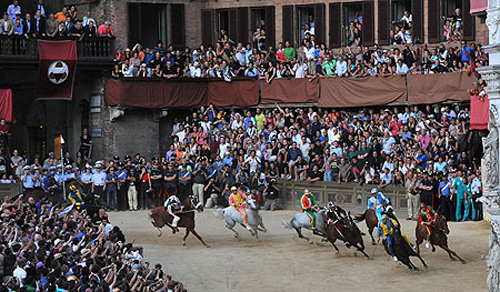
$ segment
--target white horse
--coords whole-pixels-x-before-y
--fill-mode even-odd
[[[262,217],[259,213],[259,208],[256,203],[254,199],[248,199],[246,211],[248,224],[251,235],[259,239],[258,235],[258,231],[267,232],[267,230],[263,224]],[[241,213],[236,209],[232,206],[222,209],[220,209],[216,212],[213,213],[224,218],[226,224],[226,228],[230,229],[234,234],[234,238],[239,238],[238,231],[234,230],[234,226],[238,223],[245,228],[246,228],[243,222],[243,217]]]
[[[297,212],[293,217],[291,221],[289,222],[284,221],[282,225],[286,228],[292,228],[296,230],[298,237],[307,240],[310,244],[314,243],[307,237],[303,236],[301,231],[301,227],[306,229],[311,230],[311,222],[306,212]],[[316,227],[320,234],[318,235],[325,236],[325,232],[326,222],[325,222],[327,211],[326,207],[314,212],[316,219]]]

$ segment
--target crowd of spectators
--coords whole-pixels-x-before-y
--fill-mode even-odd
[[[374,186],[382,190],[388,186],[408,187],[408,194],[419,195],[422,201],[437,208],[445,198],[452,199],[454,190],[443,195],[437,185],[446,176],[451,183],[458,176],[469,188],[469,197],[481,192],[473,187],[474,178],[480,178],[480,153],[471,153],[472,133],[469,129],[469,111],[467,107],[453,108],[448,105],[428,107],[389,107],[381,109],[339,110],[304,108],[293,109],[280,107],[270,110],[219,110],[211,106],[193,111],[182,120],[175,120],[172,132],[172,142],[167,152],[160,157],[146,158],[138,153],[121,159],[117,155],[111,161],[86,159],[91,140],[84,131],[82,145],[76,161],[68,151],[63,158],[64,165],[57,162],[51,153],[43,162],[37,157],[29,162],[15,152],[10,161],[17,181],[21,181],[28,190],[41,189],[49,193],[57,192],[63,182],[72,178],[80,180],[85,193],[96,193],[111,209],[126,210],[145,209],[160,205],[170,195],[176,193],[184,202],[191,193],[197,196],[208,206],[226,206],[231,186],[236,185],[248,187],[264,207],[268,198],[272,202],[279,199],[279,190],[274,183],[278,180],[329,181],[340,184],[351,183]],[[450,212],[447,217],[452,220],[450,206],[442,207],[441,212]]]
[[[134,240],[128,241],[118,226],[113,226],[103,208],[93,214],[75,209],[67,212],[60,206],[48,200],[36,201],[33,197],[25,198],[21,195],[17,200],[11,201],[8,197],[4,197],[0,209],[0,291],[153,291],[175,292],[185,291],[182,284],[175,281],[165,272],[160,264],[151,265],[143,259],[143,248],[133,245]]]
[[[0,34],[8,36],[21,36],[27,38],[42,38],[73,37],[79,39],[97,37],[114,37],[114,33],[110,22],[106,21],[100,24],[92,17],[91,11],[87,11],[85,15],[79,15],[75,5],[61,7],[63,9],[58,12],[47,11],[42,0],[38,0],[36,5],[32,7],[22,7],[18,0],[14,0],[13,3],[8,6],[7,11],[3,13],[3,17],[0,21]]]
[[[329,48],[325,44],[317,42],[314,35],[314,22],[312,18],[306,25],[299,48],[294,48],[289,41],[280,42],[276,48],[266,43],[265,22],[261,21],[261,25],[255,32],[250,43],[237,43],[230,39],[226,31],[222,30],[215,45],[202,45],[194,49],[187,47],[183,49],[175,48],[171,45],[165,46],[160,40],[152,49],[136,44],[132,49],[119,47],[115,56],[115,65],[111,75],[115,78],[128,77],[155,78],[210,78],[230,80],[235,77],[260,78],[270,83],[273,79],[288,78],[303,78],[352,77],[385,76],[396,74],[427,74],[471,70],[488,64],[488,55],[481,45],[462,40],[459,46],[451,44],[441,44],[431,48],[427,45],[412,45],[411,36],[407,33],[411,28],[411,15],[407,11],[401,20],[396,22],[396,30],[391,32],[391,43],[395,45],[386,50],[375,43],[374,47],[361,46],[362,15],[358,17],[349,25],[349,46],[338,50]],[[460,33],[453,30],[455,36]],[[452,15],[451,20],[457,19]],[[462,38],[453,38],[454,41]]]

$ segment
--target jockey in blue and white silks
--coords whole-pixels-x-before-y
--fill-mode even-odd
[[[390,203],[389,199],[375,188],[374,187],[371,191],[372,196],[368,199],[368,209],[372,209],[375,210],[377,216],[379,221],[381,221],[382,212],[384,209],[384,204],[388,204]]]

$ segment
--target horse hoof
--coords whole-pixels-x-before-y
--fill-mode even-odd
[[[467,264],[467,261],[463,260],[460,262],[463,264]]]
[[[376,243],[374,242],[370,243],[373,245],[376,245]]]
[[[310,243],[311,245],[315,243],[313,241],[309,241],[309,245]]]
[[[185,246],[186,246],[186,242],[182,242],[182,245]]]
[[[207,248],[211,248],[211,246],[207,244],[204,246]]]

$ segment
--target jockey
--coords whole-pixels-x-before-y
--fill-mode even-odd
[[[69,186],[69,189],[70,191],[68,195],[68,199],[71,203],[75,205],[75,207],[79,210],[85,203],[83,198],[83,194],[80,192],[76,186],[76,185],[73,184]]]
[[[399,226],[398,222],[395,220],[391,218],[386,214],[385,214],[381,216],[381,221],[379,221],[378,232],[378,241],[380,241],[380,237],[383,236],[386,238],[388,246],[389,246],[391,254],[393,257],[394,261],[398,261],[398,260],[395,254],[392,243],[392,235],[394,232],[394,228],[398,228]],[[406,236],[402,231],[401,235],[404,240],[413,248],[410,242]]]
[[[319,207],[318,204],[313,195],[308,189],[305,189],[301,198],[301,206],[302,212],[306,212],[311,222],[311,228],[314,234],[318,234],[318,232],[316,228],[316,220],[315,216],[314,211],[317,211]]]
[[[180,199],[174,194],[172,194],[164,203],[164,207],[167,208],[167,211],[173,218],[171,226],[172,228],[172,232],[175,234],[178,230],[177,225],[181,218],[175,214],[183,212],[182,211],[182,207]]]
[[[375,211],[379,221],[381,220],[382,212],[383,212],[385,208],[384,204],[385,205],[390,203],[389,199],[375,188],[374,187],[371,191],[372,196],[368,200],[368,209],[376,210]]]
[[[343,223],[344,225],[347,216],[346,212],[340,207],[333,202],[331,200],[328,204],[327,223],[332,222],[334,225],[341,238],[344,242],[347,248],[351,247],[350,246],[349,242],[347,241],[342,232],[343,228]]]
[[[429,206],[426,206],[425,203],[422,203],[419,215],[419,224],[424,225],[427,231],[426,245],[425,243],[426,248],[430,248],[430,241],[432,233],[432,229],[431,227],[432,225],[435,221],[437,214],[433,208]]]
[[[250,226],[248,225],[246,212],[247,202],[248,199],[245,193],[241,191],[238,191],[236,186],[232,186],[234,187],[231,187],[231,194],[228,201],[229,201],[229,205],[239,211],[242,215],[243,220],[243,224],[245,225],[248,230],[251,230]]]

